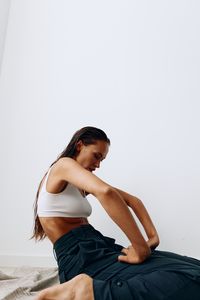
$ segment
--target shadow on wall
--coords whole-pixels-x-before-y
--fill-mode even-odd
[[[5,46],[6,35],[8,24],[9,11],[11,3],[11,0],[1,0],[0,3],[0,75],[1,73],[1,68],[3,59],[3,55]]]

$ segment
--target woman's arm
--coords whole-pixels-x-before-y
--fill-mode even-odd
[[[111,218],[121,229],[125,234],[130,241],[134,250],[127,261],[127,262],[138,263],[143,261],[151,254],[151,250],[140,231],[134,219],[134,218],[120,193],[115,189],[111,186],[84,168],[74,160],[68,157],[60,159],[60,163],[57,163],[57,172],[55,169],[54,176],[58,176],[60,180],[64,180],[73,184],[79,188],[84,190],[90,193],[95,196]]]
[[[126,203],[122,197],[119,192],[112,188],[106,194],[97,196],[101,204],[112,219],[122,230],[127,236],[131,243],[131,247],[129,247],[130,252],[124,257],[120,256],[120,260],[126,262],[135,263],[139,263],[143,261],[151,254],[151,250],[149,245],[145,240],[138,227]]]
[[[147,235],[148,239],[147,243],[151,249],[155,249],[159,244],[159,237],[156,229],[145,207],[143,203],[140,199],[121,190],[117,188],[115,188],[120,194],[123,198],[126,203],[133,211],[138,218],[142,225]]]

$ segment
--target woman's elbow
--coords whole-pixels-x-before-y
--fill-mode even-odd
[[[96,192],[95,190],[94,196],[100,200],[105,198],[110,197],[116,192],[114,188],[113,187],[109,185],[107,185],[100,187]]]

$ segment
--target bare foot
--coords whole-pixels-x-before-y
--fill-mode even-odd
[[[86,274],[80,274],[65,283],[64,283],[53,286],[44,290],[39,293],[36,299],[37,300],[94,300],[93,285],[92,278]]]

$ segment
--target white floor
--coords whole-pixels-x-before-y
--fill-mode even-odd
[[[57,267],[53,267],[49,268],[41,267],[20,266],[16,267],[7,266],[0,266],[0,300],[6,299],[7,300],[13,300],[17,299],[22,300],[34,300],[38,292],[48,287],[59,283]]]

